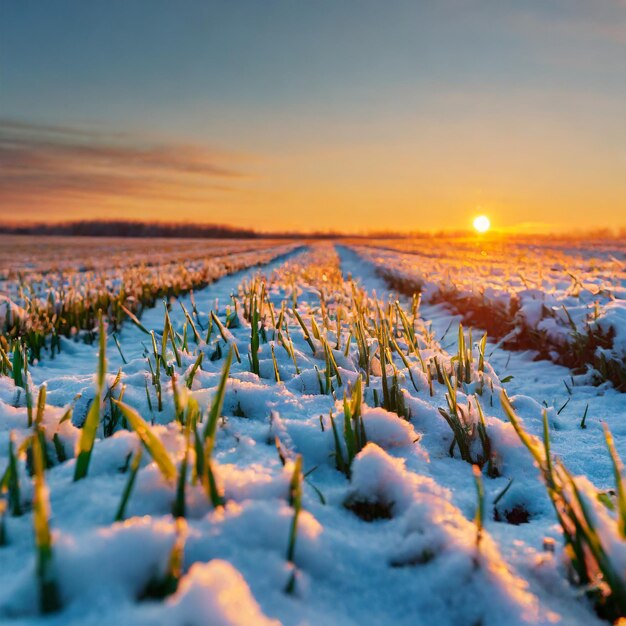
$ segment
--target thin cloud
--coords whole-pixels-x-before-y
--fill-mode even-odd
[[[225,156],[199,146],[159,142],[126,133],[110,133],[0,119],[0,199],[3,207],[17,206],[40,201],[45,204],[81,200],[96,203],[110,199],[151,199],[176,202],[201,202],[217,192],[231,191],[238,180],[245,177],[245,173],[225,161]]]

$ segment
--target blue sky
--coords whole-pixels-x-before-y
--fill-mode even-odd
[[[332,219],[342,227],[460,228],[479,205],[504,227],[541,222],[561,229],[572,216],[579,227],[593,226],[584,208],[597,201],[594,219],[604,225],[626,223],[626,3],[617,1],[527,2],[275,1],[66,1],[0,0],[0,119],[110,134],[106,142],[160,146],[170,155],[178,146],[220,166],[241,173],[238,182],[193,180],[172,172],[171,185],[188,191],[188,199],[175,206],[184,218],[254,225],[260,221],[297,228],[313,228]],[[73,217],[82,213],[116,217],[130,208],[141,218],[147,209],[138,188],[131,199],[114,190],[69,197],[58,187],[40,204],[33,193],[19,194],[31,178],[22,176],[34,159],[0,179],[0,189],[11,212],[18,206],[32,219]],[[56,151],[52,177],[63,167],[77,168],[76,160],[59,162]],[[157,217],[166,219],[173,206],[163,202]],[[151,166],[129,175],[153,179]],[[9,149],[18,141],[14,127],[9,136]],[[103,156],[90,169],[102,174]],[[49,135],[37,143],[47,149]],[[5,149],[5,160],[16,159]]]

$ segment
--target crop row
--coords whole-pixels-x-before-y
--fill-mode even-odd
[[[611,381],[617,389],[626,390],[626,272],[624,263],[608,251],[604,253],[586,251],[587,256],[556,250],[517,245],[494,247],[473,241],[464,248],[456,245],[432,244],[427,251],[420,251],[406,242],[355,247],[359,254],[374,266],[377,272],[395,291],[408,294],[421,293],[425,301],[432,304],[444,303],[461,316],[466,324],[484,329],[505,348],[534,350],[538,357],[553,360],[596,382]]]
[[[143,265],[91,272],[73,272],[48,276],[43,283],[38,279],[22,280],[16,293],[0,301],[0,367],[6,370],[9,366],[7,351],[15,352],[14,344],[19,345],[29,361],[39,360],[46,350],[51,358],[61,350],[61,337],[81,337],[90,343],[94,338],[98,311],[102,311],[113,331],[117,331],[125,317],[140,315],[144,308],[153,306],[163,298],[171,298],[202,288],[224,276],[260,264],[287,253],[293,249],[294,245],[268,246],[244,252],[232,251],[220,256],[225,251],[221,243],[215,251],[205,245],[201,260],[187,262],[167,260],[160,264],[148,266]]]

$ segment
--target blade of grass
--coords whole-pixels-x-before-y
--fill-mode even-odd
[[[137,435],[159,468],[165,479],[169,482],[175,482],[177,473],[175,466],[168,452],[158,436],[152,430],[135,409],[124,403],[116,400],[112,400],[119,408],[126,419],[130,427]]]
[[[74,481],[80,480],[87,476],[89,465],[98,427],[101,419],[101,406],[106,373],[106,330],[101,311],[98,312],[99,331],[99,348],[98,365],[96,385],[96,391],[84,424],[82,428],[78,449],[78,454],[75,467]]]

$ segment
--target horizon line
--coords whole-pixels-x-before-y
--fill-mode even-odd
[[[115,219],[92,219],[90,220],[57,220],[43,221],[25,220],[21,221],[7,220],[0,221],[0,234],[9,235],[141,237],[175,237],[177,231],[188,229],[199,229],[198,238],[210,238],[210,230],[224,238],[231,233],[235,238],[256,237],[260,238],[317,237],[345,237],[400,238],[421,237],[426,238],[439,236],[450,237],[479,237],[483,239],[502,237],[556,237],[564,239],[586,239],[599,238],[622,239],[626,238],[626,226],[601,226],[591,229],[576,228],[564,229],[525,229],[523,225],[507,227],[492,227],[488,233],[479,235],[470,228],[458,229],[426,229],[422,230],[388,229],[365,229],[349,231],[339,229],[331,230],[298,229],[292,230],[264,230],[255,228],[215,222],[171,221],[162,220],[154,221]],[[97,227],[116,227],[121,230],[135,227],[146,232],[133,235],[131,231],[126,230],[122,233],[97,233]],[[85,229],[93,232],[59,232],[72,229],[76,230]],[[184,238],[193,238],[187,234]]]

